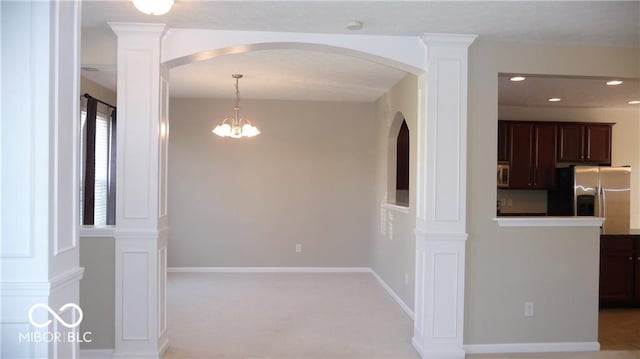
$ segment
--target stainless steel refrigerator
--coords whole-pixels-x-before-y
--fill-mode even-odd
[[[631,167],[620,167],[574,166],[574,216],[589,216],[604,217],[605,219],[602,229],[602,234],[627,234],[630,226],[630,187]]]

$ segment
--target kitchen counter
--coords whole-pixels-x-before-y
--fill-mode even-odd
[[[628,232],[624,233],[617,233],[605,234],[601,234],[601,237],[616,236],[629,236],[636,237],[636,236],[640,237],[640,229],[629,229]]]

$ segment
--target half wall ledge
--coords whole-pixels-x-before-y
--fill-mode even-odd
[[[497,222],[500,227],[601,227],[605,219],[601,217],[497,217],[492,220]]]

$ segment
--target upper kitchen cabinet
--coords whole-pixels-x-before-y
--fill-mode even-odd
[[[603,165],[611,165],[611,149],[612,123],[558,123],[558,162],[581,163]]]
[[[548,189],[555,187],[557,126],[553,123],[535,122],[508,122],[508,151],[510,170],[509,189]]]
[[[504,162],[509,161],[509,154],[508,127],[508,123],[505,121],[498,121],[498,143],[497,156],[499,162]]]

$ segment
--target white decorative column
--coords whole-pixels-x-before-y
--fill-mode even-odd
[[[78,205],[80,98],[79,90],[80,2],[0,2],[1,51],[0,140],[0,203],[0,274],[1,333],[0,358],[78,358],[77,328],[66,328],[60,323],[75,324],[80,318],[77,310],[58,311],[67,303],[79,304],[79,284],[83,271],[79,266],[78,231],[79,224]],[[46,308],[60,314],[59,319],[50,315]],[[33,312],[33,322],[28,318],[31,307],[38,309]],[[54,340],[38,340],[44,337]]]
[[[110,23],[111,28],[117,35],[117,69],[118,73],[117,94],[118,112],[117,135],[117,167],[116,222],[115,238],[116,244],[116,295],[115,348],[114,357],[159,357],[168,346],[166,327],[166,298],[167,216],[166,185],[168,129],[168,71],[162,68],[160,63],[161,41],[165,28],[164,24],[138,24]]]
[[[423,358],[464,358],[463,339],[466,223],[467,113],[467,87],[468,47],[475,40],[475,35],[426,34],[422,37],[426,46],[428,62],[428,73],[419,77],[420,97],[418,153],[419,167],[417,193],[416,252],[416,277],[415,316],[413,344]]]

